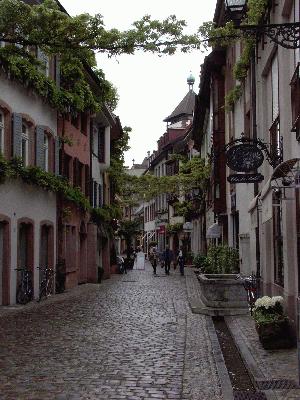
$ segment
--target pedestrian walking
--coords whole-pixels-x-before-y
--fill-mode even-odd
[[[153,270],[154,275],[156,275],[157,261],[157,252],[155,247],[151,247],[149,257],[149,259],[151,263]]]
[[[183,277],[184,273],[184,257],[182,247],[181,247],[179,251],[177,259],[179,267],[180,273]]]
[[[165,250],[163,254],[163,255],[165,270],[166,275],[169,275],[170,273],[170,266],[172,259],[172,254],[171,250],[170,250],[168,245],[167,245]]]

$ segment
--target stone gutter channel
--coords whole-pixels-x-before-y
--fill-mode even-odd
[[[190,269],[186,268],[186,279],[188,299],[191,310],[195,314],[204,314],[206,319],[208,329],[212,345],[213,353],[220,381],[221,388],[224,400],[272,400],[285,399],[285,397],[277,396],[278,390],[276,392],[272,389],[288,389],[290,382],[281,380],[276,381],[268,379],[264,376],[248,347],[241,337],[239,330],[230,314],[227,316],[215,316],[205,312],[200,296],[200,287],[194,269]]]

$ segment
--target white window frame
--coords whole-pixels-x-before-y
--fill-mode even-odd
[[[4,154],[4,136],[5,126],[5,122],[4,118],[5,118],[4,114],[0,109],[0,117],[1,115],[0,122],[0,154]]]
[[[29,163],[29,136],[28,129],[27,125],[23,122],[22,124],[21,143],[21,156],[23,163],[24,166],[27,166]],[[22,146],[26,145],[25,146],[25,147]],[[25,153],[25,158],[24,156]]]
[[[45,132],[44,135],[44,142],[42,151],[44,152],[44,169],[47,173],[49,169],[49,138],[47,134]]]

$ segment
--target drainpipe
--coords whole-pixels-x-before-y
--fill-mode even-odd
[[[257,104],[256,100],[257,96],[256,89],[256,58],[257,54],[256,53],[257,49],[253,54],[251,60],[251,86],[252,94],[251,98],[252,118],[252,129],[253,139],[257,139],[257,115],[256,108]],[[260,280],[261,276],[260,253],[260,233],[259,216],[259,212],[257,208],[257,227],[255,231],[256,235],[256,274],[258,286],[257,290],[258,297],[260,294]],[[258,183],[256,182],[254,185],[254,194],[255,198],[258,195],[259,191]]]

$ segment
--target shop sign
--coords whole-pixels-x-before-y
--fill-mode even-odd
[[[257,145],[250,143],[241,143],[243,144],[238,144],[230,147],[226,152],[226,163],[228,167],[235,171],[240,172],[248,172],[256,170],[257,168],[261,166],[264,160],[264,155],[261,149]]]
[[[254,183],[263,181],[264,177],[262,174],[258,173],[259,174],[233,174],[228,176],[227,178],[228,182],[233,183],[231,184],[246,183]]]

